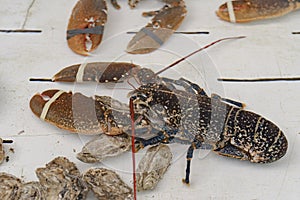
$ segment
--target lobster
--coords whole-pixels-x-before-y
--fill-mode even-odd
[[[229,1],[221,5],[216,13],[219,18],[223,20],[235,23],[240,23],[272,18],[279,17],[287,14],[295,10],[300,9],[300,0],[238,0],[234,1]]]
[[[145,68],[129,63],[89,63],[87,64],[75,65],[64,69],[58,73],[51,79],[45,79],[49,81],[91,81],[106,82],[110,81],[118,82],[133,76],[141,85],[130,93],[130,109],[120,102],[109,97],[97,96],[90,98],[78,93],[74,94],[55,90],[46,91],[41,94],[34,95],[30,101],[30,107],[35,115],[59,127],[73,132],[94,133],[104,133],[112,135],[116,135],[124,133],[131,134],[132,129],[130,116],[133,112],[134,125],[138,133],[135,139],[134,149],[137,151],[142,148],[160,143],[175,143],[188,144],[186,175],[182,182],[189,184],[191,161],[195,149],[208,148],[220,155],[245,160],[256,163],[269,163],[279,159],[285,155],[288,145],[287,139],[283,133],[275,124],[261,116],[250,111],[244,110],[243,104],[229,99],[222,98],[216,95],[209,97],[201,87],[183,78],[176,80],[157,76],[159,72],[155,73],[150,69]],[[88,118],[87,109],[94,106],[94,120]],[[102,66],[100,72],[96,74],[95,66]],[[167,69],[185,58],[183,58],[164,69]],[[151,133],[152,136],[146,138],[143,134]],[[116,73],[110,74],[114,68]],[[205,47],[216,43],[216,41]]]
[[[79,0],[73,9],[67,28],[67,37],[68,47],[76,53],[86,56],[97,48],[101,42],[104,30],[104,26],[107,20],[107,6],[105,0]],[[136,34],[129,43],[126,52],[134,54],[142,54],[151,52],[160,47],[173,33],[181,24],[185,16],[187,11],[183,0],[164,0],[162,1],[167,4],[161,9],[156,11],[144,12],[142,16],[154,16],[150,23],[149,23]],[[134,8],[139,1],[137,0],[128,0],[129,7]],[[120,7],[116,0],[111,0],[111,2],[115,8],[119,9]]]

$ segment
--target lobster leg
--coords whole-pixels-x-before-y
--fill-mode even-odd
[[[235,23],[240,23],[253,21],[257,20],[273,18],[282,16],[292,11],[300,8],[300,1],[280,0],[238,0],[236,1],[230,1],[225,3],[221,5],[216,13],[219,18],[223,20]]]
[[[182,180],[184,184],[189,184],[190,180],[189,179],[191,166],[191,162],[193,155],[193,153],[195,149],[199,149],[201,147],[202,143],[202,141],[198,140],[195,139],[190,146],[187,152],[187,157],[186,155],[187,162],[186,171],[186,175],[184,179]]]
[[[152,137],[148,139],[140,138],[135,138],[135,147],[136,151],[137,151],[147,146],[156,145],[154,144],[162,143],[167,144],[175,142],[175,141],[172,140],[175,139],[174,135],[176,135],[178,131],[176,130],[170,129],[172,130],[166,130],[158,131],[156,136]]]
[[[155,15],[151,22],[141,29],[132,39],[129,43],[127,47],[127,52],[134,54],[142,54],[149,53],[155,50],[161,46],[173,33],[181,24],[185,16],[187,11],[185,7],[185,4],[183,0],[164,0],[168,4],[161,9],[162,10],[151,12],[145,13],[144,15]]]

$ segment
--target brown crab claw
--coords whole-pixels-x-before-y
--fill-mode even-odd
[[[185,5],[183,1],[180,1],[180,3],[172,4],[168,4],[158,11],[154,11],[145,13],[142,14],[145,16],[154,16],[150,23],[144,27],[132,38],[127,47],[127,52],[133,54],[142,54],[149,53],[159,48],[173,33],[181,24],[185,16],[187,11]]]
[[[59,90],[47,90],[40,94],[36,94],[31,98],[30,103],[30,107],[32,111],[35,115],[41,119],[62,129],[72,132],[87,134],[96,134],[103,133],[105,127],[101,126],[101,125],[97,119],[98,112],[101,116],[101,108],[95,104],[95,100],[91,97],[87,97],[79,93],[72,94],[71,92],[66,92]]]
[[[71,17],[70,17],[67,29],[67,39],[69,47],[76,53],[86,56],[92,51],[96,49],[101,42],[103,34],[105,24],[107,20],[107,6],[105,0],[79,0],[75,6],[72,11]]]

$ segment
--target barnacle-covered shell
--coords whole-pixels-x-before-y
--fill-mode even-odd
[[[130,137],[126,134],[124,134],[116,136],[109,136],[105,134],[101,134],[95,138],[90,141],[83,147],[81,152],[77,154],[77,158],[83,162],[89,163],[93,163],[102,161],[104,158],[117,156],[129,150],[131,146],[131,141]]]
[[[161,178],[162,178],[171,162],[172,158],[172,154],[170,148],[166,145],[161,145],[163,144],[149,148],[139,163],[137,170],[137,189],[140,190],[150,190],[155,188]]]
[[[67,158],[63,157],[57,157],[46,165],[46,167],[36,169],[36,173],[44,191],[46,196],[47,196],[47,200],[52,200],[62,199],[66,200],[81,199],[85,199],[88,191],[88,188],[84,182],[81,178],[80,173],[74,163],[70,162]]]
[[[128,200],[133,199],[133,195],[132,190],[129,186],[122,181],[118,174],[111,170],[110,170],[103,168],[93,168],[84,173],[83,178],[86,182],[92,191],[94,192],[98,199],[105,200]]]
[[[0,165],[2,163],[5,157],[5,152],[3,148],[3,141],[0,137]]]
[[[12,175],[5,173],[1,172],[3,173],[0,173],[0,199],[3,200],[10,200],[19,199],[20,195],[20,188],[22,185],[22,181],[18,178]]]
[[[46,198],[43,192],[43,190],[41,184],[38,182],[27,182],[29,183],[24,183],[20,189],[20,198],[17,200],[45,200]]]

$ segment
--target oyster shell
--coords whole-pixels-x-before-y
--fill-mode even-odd
[[[20,195],[20,188],[22,185],[22,180],[12,175],[5,173],[1,172],[3,173],[0,173],[0,199],[3,200],[15,200],[19,199]]]
[[[44,200],[46,199],[44,194],[42,188],[41,184],[38,182],[27,182],[29,183],[24,183],[20,189],[20,198],[17,200]]]
[[[56,199],[65,200],[74,200],[85,199],[88,191],[88,187],[81,178],[80,173],[74,163],[69,161],[66,157],[57,157],[46,165],[46,167],[36,169],[36,174],[41,184],[44,191],[45,191],[45,195],[47,200],[58,200]]]
[[[83,147],[81,152],[77,154],[77,158],[83,162],[90,163],[92,163],[99,162],[108,157],[113,157],[121,154],[127,151],[131,148],[131,141],[130,137],[126,134],[124,134],[116,136],[109,136],[105,134],[102,134],[90,141]]]
[[[111,170],[110,170],[103,168],[92,168],[83,174],[83,178],[94,193],[96,195],[98,199],[103,200],[129,200],[133,199],[133,193],[131,188],[126,184],[122,181],[118,174]]]
[[[161,144],[161,145],[154,146],[149,148],[139,163],[136,171],[137,173],[137,189],[138,191],[145,190],[151,190],[155,188],[161,178],[162,178],[170,164],[172,159],[172,154],[170,148],[166,145]]]

